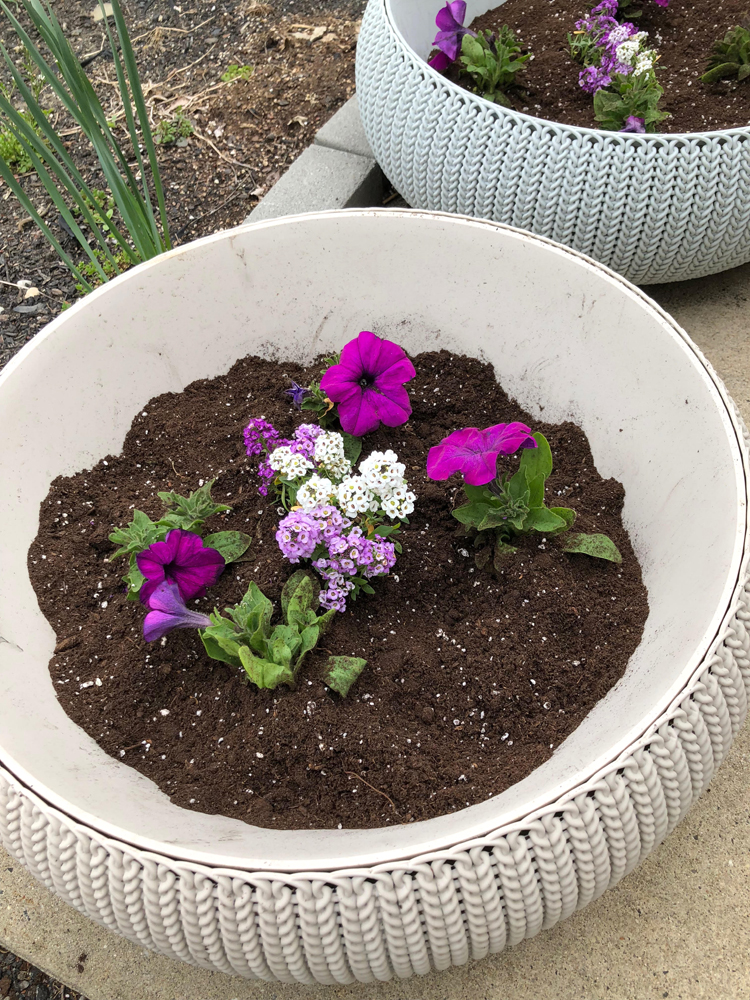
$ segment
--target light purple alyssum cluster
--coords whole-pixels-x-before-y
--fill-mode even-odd
[[[281,552],[293,563],[308,558],[327,585],[319,596],[322,607],[344,611],[347,596],[356,597],[360,588],[367,589],[366,581],[375,576],[388,574],[395,563],[398,545],[385,537],[398,528],[398,524],[381,527],[386,520],[405,519],[413,511],[415,498],[403,476],[405,469],[393,451],[373,452],[361,462],[356,474],[345,457],[343,438],[337,432],[324,432],[316,437],[312,454],[309,459],[282,446],[269,455],[270,463],[294,492],[296,506],[280,523],[276,536]]]
[[[346,597],[356,588],[355,577],[367,579],[389,573],[396,561],[395,545],[376,535],[371,538],[366,537],[361,527],[354,524],[332,505],[324,505],[308,511],[292,511],[280,524],[276,537],[282,553],[293,563],[312,557],[320,546],[321,555],[313,559],[312,564],[327,585],[321,592],[319,599],[322,607],[345,611]]]
[[[643,44],[648,36],[630,22],[619,23],[614,16],[618,9],[618,0],[603,0],[592,9],[589,16],[576,22],[576,31],[586,33],[592,42],[600,51],[598,64],[588,66],[579,73],[579,84],[585,92],[592,94],[611,85],[615,75],[625,76],[651,71],[657,57],[654,50],[645,48]],[[662,7],[667,5],[660,0],[656,0]]]

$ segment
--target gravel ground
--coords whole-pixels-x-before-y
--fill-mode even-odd
[[[87,1000],[83,995],[56,982],[31,964],[0,947],[0,997],[10,1000],[70,1000]],[[83,953],[79,958],[79,966],[84,964],[87,956]]]

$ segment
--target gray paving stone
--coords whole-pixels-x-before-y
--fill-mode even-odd
[[[246,221],[253,222],[306,212],[353,207],[367,207],[381,204],[383,188],[383,176],[380,168],[373,159],[314,144],[304,151],[250,214]]]
[[[356,94],[346,102],[318,132],[314,140],[315,144],[370,158],[374,160],[375,156],[366,137],[359,113]]]

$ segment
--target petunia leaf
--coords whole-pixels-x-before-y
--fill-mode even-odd
[[[565,527],[558,529],[558,533],[562,531],[569,530],[573,525],[576,519],[576,512],[570,508],[560,507],[550,507],[550,511],[565,521]]]
[[[528,448],[523,450],[519,467],[525,473],[527,484],[540,475],[545,481],[552,472],[553,465],[551,451],[548,441],[541,433],[537,432],[532,435],[537,443],[537,448]]]
[[[273,607],[272,603],[260,590],[255,583],[251,582],[250,586],[240,602],[233,608],[224,609],[239,628],[240,632],[252,635],[259,630],[264,634],[268,634]]]
[[[134,601],[138,599],[140,591],[145,579],[144,575],[140,571],[135,560],[135,555],[131,555],[129,567],[128,571],[123,575],[122,579],[126,583],[128,592],[126,597],[130,601]]]
[[[214,612],[211,615],[212,625],[200,631],[201,638],[206,651],[210,657],[237,667],[242,666],[239,654],[240,645],[233,623]]]
[[[540,533],[552,533],[566,529],[566,519],[564,519],[545,507],[536,507],[530,509],[524,520],[523,525],[524,531],[534,530]]]
[[[241,664],[249,679],[261,689],[275,689],[281,682],[293,687],[294,681],[294,676],[289,666],[285,664],[279,664],[258,656],[245,646],[240,646],[239,653]]]
[[[282,589],[281,598],[282,614],[290,624],[294,624],[290,613],[290,606],[293,614],[297,616],[309,609],[317,607],[318,601],[313,580],[309,571],[301,569],[294,572],[287,580]]]
[[[193,492],[186,497],[174,492],[159,492],[158,495],[169,509],[157,524],[169,529],[178,528],[188,531],[196,532],[208,518],[218,513],[230,511],[231,507],[224,504],[216,504],[211,497],[211,490],[215,480],[209,480],[197,490]]]
[[[329,656],[323,679],[326,684],[343,697],[347,695],[350,689],[362,672],[367,664],[367,660],[358,657],[342,656]]]
[[[133,520],[124,528],[115,528],[109,536],[109,540],[121,547],[109,557],[110,561],[125,555],[135,554],[142,551],[158,540],[164,539],[165,531],[155,523],[142,511],[136,509],[133,513]]]
[[[613,541],[606,535],[599,533],[590,534],[580,533],[575,533],[570,535],[565,535],[561,542],[562,550],[571,553],[578,553],[605,560],[618,564],[622,563],[622,556]]]
[[[203,539],[204,546],[216,549],[222,556],[227,564],[237,561],[248,549],[252,541],[252,537],[242,532],[236,531],[223,531],[208,536]]]

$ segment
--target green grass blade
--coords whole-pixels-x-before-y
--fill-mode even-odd
[[[151,251],[142,248],[143,257],[153,256],[163,250],[160,239],[153,240],[148,218],[151,207],[147,208],[134,176],[121,149],[108,124],[105,112],[88,78],[72,50],[54,13],[50,7],[45,23],[48,36],[54,40],[55,48],[64,58],[69,69],[70,83],[75,83],[75,98],[91,121],[89,138],[100,147],[105,158],[110,159],[113,152],[122,170],[121,179],[122,196],[128,200],[130,213],[135,213],[135,223],[139,228],[139,238],[151,244]],[[140,160],[137,140],[134,145],[135,157]],[[25,3],[39,4],[39,0],[24,0]],[[114,55],[117,49],[112,42]],[[114,169],[121,173],[115,164]],[[127,101],[127,94],[122,98]]]
[[[96,200],[43,111],[33,97],[25,81],[15,69],[1,42],[0,51],[9,67],[12,75],[39,130],[62,162],[58,162],[36,133],[4,96],[0,94],[0,106],[9,122],[14,124],[13,132],[26,149],[31,145],[48,166],[53,170],[62,186],[76,202],[88,224],[111,263],[116,269],[116,264],[110,253],[108,246],[84,199]],[[135,254],[115,224],[110,224],[110,232],[133,263],[139,263],[142,258]]]
[[[146,259],[163,251],[161,240],[154,240],[146,208],[126,159],[107,124],[106,116],[97,95],[70,46],[54,14],[45,12],[39,0],[23,0],[24,7],[58,63],[60,74],[69,90],[62,85],[22,26],[9,10],[4,0],[0,0],[0,5],[29,51],[33,62],[87,137],[91,141],[124,223],[132,239],[140,259]]]
[[[103,18],[112,53],[126,121],[144,190],[145,206],[155,242],[160,243],[161,239],[151,203],[142,156],[140,150],[140,140],[138,134],[127,82],[122,64],[106,14]],[[100,6],[104,15],[103,0],[99,0]]]
[[[111,0],[117,28],[120,39],[123,57],[130,81],[131,89],[139,120],[143,141],[148,155],[155,192],[159,209],[166,248],[171,247],[165,201],[156,152],[148,118],[148,112],[146,107],[134,54],[123,15],[118,0]],[[143,170],[141,176],[145,178]]]

